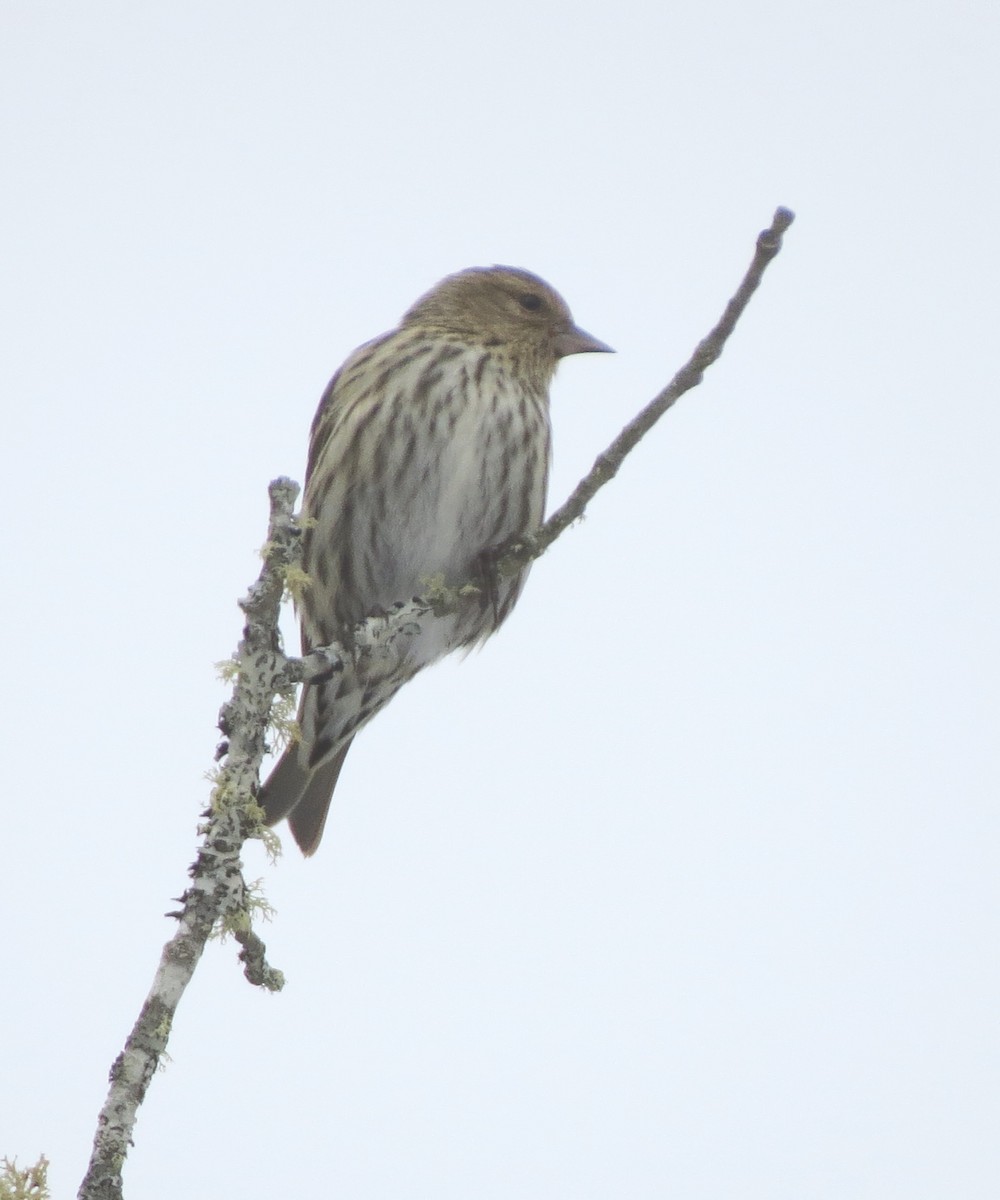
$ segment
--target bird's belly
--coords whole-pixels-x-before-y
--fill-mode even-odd
[[[430,579],[443,576],[449,586],[469,582],[477,569],[477,560],[483,551],[518,531],[511,526],[498,474],[480,455],[464,454],[454,445],[440,455],[435,470],[427,474],[414,469],[413,478],[404,481],[400,491],[403,502],[378,524],[372,567],[372,580],[378,604],[385,606],[421,593]]]
[[[400,502],[387,511],[375,530],[377,547],[371,564],[376,602],[384,607],[422,592],[428,581],[441,576],[450,587],[474,580],[480,554],[540,520],[544,498],[544,475],[539,471],[537,481],[530,480],[524,467],[485,426],[459,421],[452,437],[425,461],[415,463],[400,479],[396,494]]]
[[[400,474],[394,492],[397,501],[368,526],[374,535],[367,571],[374,605],[387,611],[394,603],[427,593],[429,585],[439,581],[452,588],[479,581],[482,553],[540,522],[544,505],[545,469],[532,469],[526,456],[512,452],[509,421],[501,434],[494,425],[470,414],[457,422],[452,436]],[[425,618],[409,649],[410,663],[424,667],[459,646],[485,638],[497,626],[497,614],[506,614],[523,584],[523,576],[501,582],[496,595],[483,596],[483,603],[460,615]]]

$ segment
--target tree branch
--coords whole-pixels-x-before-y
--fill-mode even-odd
[[[263,942],[250,932],[251,910],[239,855],[247,836],[260,830],[252,798],[265,748],[265,734],[283,659],[278,651],[277,624],[286,568],[298,556],[299,530],[292,514],[299,487],[288,479],[279,479],[270,485],[271,516],[262,572],[241,605],[247,620],[236,656],[237,676],[232,695],[220,714],[220,727],[230,740],[223,750],[227,759],[217,778],[196,861],[188,871],[192,881],[181,899],[178,930],[164,948],[153,984],[123,1050],[111,1068],[109,1093],[99,1116],[91,1160],[77,1197],[81,1200],[121,1200],[122,1173],[138,1111],[167,1044],[175,1012],[211,934],[219,922],[242,942],[247,979],[271,990],[279,990],[284,980],[265,960]]]
[[[197,858],[189,872],[192,881],[180,901],[179,929],[164,948],[153,985],[124,1048],[111,1069],[109,1094],[99,1116],[91,1160],[77,1200],[122,1200],[122,1173],[138,1111],[167,1043],[174,1014],[213,930],[219,925],[238,939],[248,981],[271,990],[281,990],[283,977],[267,963],[264,944],[251,928],[254,903],[243,878],[240,851],[247,838],[261,835],[260,814],[254,799],[274,697],[295,683],[313,680],[341,669],[348,658],[361,674],[386,656],[405,657],[405,643],[418,632],[422,619],[481,602],[477,582],[456,588],[433,586],[427,595],[395,606],[390,613],[371,616],[353,630],[350,651],[336,642],[300,658],[286,658],[279,647],[278,616],[288,570],[299,563],[301,531],[292,513],[299,486],[286,478],[270,484],[270,524],[261,573],[241,605],[247,620],[235,657],[236,677],[232,697],[220,711],[219,726],[225,738],[216,757],[226,759],[216,780]],[[720,319],[674,378],[618,435],[564,504],[536,531],[490,553],[492,568],[498,575],[511,575],[539,556],[583,513],[591,499],[615,475],[630,452],[680,396],[700,383],[706,370],[720,354],[794,218],[790,211],[779,207],[769,228],[759,235],[751,265]]]

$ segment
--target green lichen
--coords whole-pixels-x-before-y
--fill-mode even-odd
[[[22,1170],[17,1167],[16,1159],[10,1160],[5,1157],[0,1162],[0,1200],[49,1200],[50,1194],[47,1179],[48,1160],[42,1154],[35,1165]]]

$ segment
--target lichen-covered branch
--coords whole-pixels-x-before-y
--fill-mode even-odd
[[[191,881],[180,902],[177,931],[165,946],[151,988],[123,1050],[111,1068],[109,1093],[99,1116],[91,1161],[78,1194],[80,1200],[121,1200],[122,1173],[138,1111],[167,1044],[175,1012],[213,930],[219,926],[234,934],[243,946],[245,972],[250,981],[275,991],[282,986],[282,976],[266,963],[263,944],[250,930],[251,909],[239,854],[248,835],[260,829],[252,798],[265,748],[265,731],[284,660],[279,651],[277,627],[286,569],[298,556],[299,530],[292,515],[299,485],[281,478],[270,486],[271,516],[262,572],[241,605],[247,620],[236,656],[236,677],[232,696],[220,713],[220,727],[229,741],[220,748],[225,762],[219,770],[196,861],[189,870]]]

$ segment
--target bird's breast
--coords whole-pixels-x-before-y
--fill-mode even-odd
[[[302,602],[303,620],[315,645],[336,635],[335,631],[424,592],[428,581],[440,577],[451,587],[475,580],[481,553],[540,524],[544,511],[550,440],[547,396],[524,384],[498,351],[446,345],[440,353],[412,353],[393,369],[393,346],[375,347],[364,370],[346,374],[345,394],[334,395],[330,421],[321,423],[324,441],[315,448],[315,465],[307,487],[305,514],[313,522],[306,539],[305,569],[314,582]],[[418,657],[427,662],[457,645],[485,637],[514,604],[524,576],[503,582],[501,593],[477,625],[445,620],[422,634]]]
[[[381,505],[377,480],[366,491],[361,522],[367,518],[376,546],[372,561],[374,590],[383,604],[415,594],[427,577],[443,575],[450,584],[465,582],[482,552],[540,523],[544,507],[549,455],[549,427],[546,398],[528,391],[509,378],[493,355],[482,352],[453,358],[441,365],[429,387],[425,376],[389,398],[382,431],[391,449],[386,458],[388,503]]]

